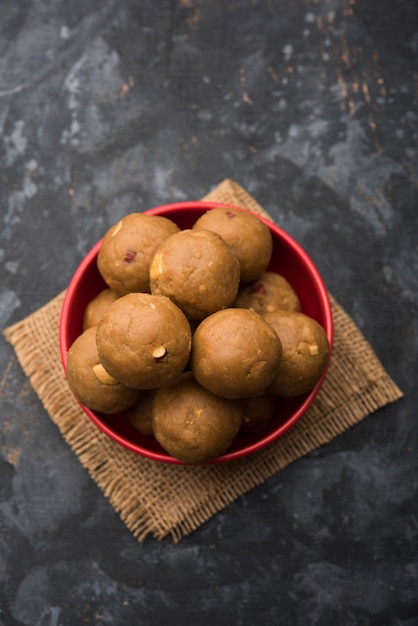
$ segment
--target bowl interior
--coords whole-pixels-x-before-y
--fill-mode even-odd
[[[313,262],[299,244],[284,231],[264,217],[260,218],[270,227],[273,235],[273,252],[269,269],[283,275],[291,284],[300,298],[303,312],[318,321],[324,328],[332,347],[332,318],[329,300],[325,286]],[[63,304],[60,323],[60,348],[63,365],[65,370],[68,349],[81,332],[83,312],[89,301],[106,286],[97,269],[96,260],[101,243],[101,239],[83,259],[70,281]],[[296,423],[313,401],[326,375],[325,371],[322,378],[311,392],[296,398],[281,399],[279,414],[276,420],[265,429],[255,434],[240,434],[229,449],[221,456],[209,462],[210,464],[230,461],[254,452],[275,440]],[[95,412],[81,405],[88,417],[107,435],[129,450],[154,460],[178,464],[181,463],[163,450],[155,439],[143,436],[134,429],[123,414],[107,415]],[[190,228],[202,213],[221,204],[202,202],[183,202],[150,209],[144,213],[163,215],[173,220],[181,229]]]

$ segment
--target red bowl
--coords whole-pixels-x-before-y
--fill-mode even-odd
[[[324,326],[331,348],[333,337],[332,313],[326,287],[314,263],[300,245],[287,233],[271,221],[257,215],[269,228],[273,237],[273,252],[269,269],[283,275],[294,288],[301,302],[303,312]],[[98,271],[96,261],[101,243],[100,239],[84,258],[76,270],[70,282],[64,299],[60,321],[60,349],[63,366],[65,371],[68,350],[77,337],[81,334],[83,313],[88,302],[106,286]],[[231,461],[255,452],[276,440],[293,426],[301,417],[312,403],[320,388],[326,375],[326,370],[314,389],[305,395],[294,398],[283,398],[280,402],[280,410],[275,421],[257,434],[239,434],[231,446],[225,453],[208,463],[213,464]],[[102,431],[119,444],[135,453],[156,461],[181,464],[161,447],[155,439],[143,436],[134,429],[124,414],[112,415],[101,414],[81,405],[88,418]],[[208,210],[220,206],[227,206],[231,208],[241,208],[213,202],[192,202],[175,203],[154,208],[144,212],[149,214],[165,216],[174,221],[181,229],[190,228],[201,215]]]

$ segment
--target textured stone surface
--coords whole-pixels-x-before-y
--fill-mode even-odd
[[[330,444],[291,466],[229,507],[175,546],[169,541],[137,543],[63,441],[24,376],[10,346],[1,338],[0,354],[0,625],[63,626],[78,624],[220,624],[343,625],[415,626],[418,622],[418,448],[416,416],[418,269],[417,101],[418,95],[418,6],[415,1],[331,0],[233,0],[227,3],[201,0],[44,2],[2,0],[0,8],[0,327],[18,321],[64,289],[82,256],[122,214],[177,200],[199,198],[227,176],[239,182],[307,249],[319,267],[331,292],[353,317],[406,397],[372,416]]]

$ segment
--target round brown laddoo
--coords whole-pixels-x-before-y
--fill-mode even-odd
[[[275,272],[267,271],[262,274],[258,280],[239,289],[237,297],[235,301],[234,306],[241,308],[247,308],[253,310],[262,315],[275,310],[282,310],[301,311],[301,303],[295,291],[285,277]]]
[[[328,363],[329,351],[329,344],[327,336],[322,326],[312,318],[300,312],[282,311],[275,311],[264,315],[264,319],[273,327],[280,338],[283,350],[283,356],[275,377],[268,388],[269,393],[278,396],[287,397],[298,396],[312,390],[321,377]]]
[[[139,390],[129,388],[119,383],[107,373],[100,362],[96,345],[96,327],[91,327],[83,332],[73,343],[68,352],[67,359],[66,372],[68,383],[73,393],[78,400],[87,407],[92,410],[108,414],[112,414],[125,411],[135,403],[141,394]]]
[[[241,428],[241,432],[250,434],[257,433],[271,423],[278,415],[278,408],[279,400],[278,398],[267,393],[262,394],[262,395],[246,399],[243,403],[243,408],[244,414]]]
[[[109,307],[119,296],[115,291],[109,288],[105,288],[89,302],[84,312],[82,323],[82,327],[83,331],[91,327],[96,327],[103,317]]]
[[[132,292],[149,292],[149,268],[151,260],[158,245],[169,236],[179,231],[178,226],[171,220],[162,216],[157,216],[140,213],[129,213],[107,231],[104,237],[98,254],[97,261],[98,270],[108,286],[120,295],[125,295]]]
[[[97,347],[101,362],[107,371],[117,380],[129,387],[144,389],[150,389],[171,383],[180,375],[189,360],[191,345],[191,335],[190,324],[182,311],[168,298],[144,293],[132,293],[121,297],[112,304],[97,327]]]
[[[126,413],[127,418],[136,431],[145,436],[149,437],[153,437],[152,418],[152,411],[153,401],[156,390],[152,389],[143,392],[138,400]]]
[[[250,397],[263,393],[275,376],[282,356],[281,342],[273,328],[258,314],[247,309],[228,308],[217,312],[203,320],[194,333],[191,358],[192,373],[200,384],[218,396],[232,399]]]
[[[152,424],[155,437],[162,447],[175,458],[183,462],[195,464],[203,463],[215,458],[225,452],[232,443],[240,428],[242,421],[242,407],[239,402],[220,398],[201,386],[193,377],[191,373],[183,374],[181,381],[170,386],[161,388],[156,392],[153,403]]]
[[[245,284],[256,280],[267,268],[271,259],[273,247],[273,241],[271,233],[266,224],[254,214],[237,208],[217,207],[207,211],[195,221],[192,229],[201,229],[212,230],[218,233],[231,248],[234,252],[240,264],[240,276],[241,284]]]
[[[228,246],[218,234],[207,230],[197,230],[187,229],[181,231],[165,240],[158,248],[150,265],[150,284],[152,293],[166,296],[176,303],[191,320],[201,320],[212,313],[230,306],[234,301],[238,291],[240,270],[238,261]]]

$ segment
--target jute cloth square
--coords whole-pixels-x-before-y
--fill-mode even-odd
[[[141,541],[150,534],[159,539],[170,535],[175,542],[197,528],[220,510],[249,490],[261,484],[290,463],[331,440],[381,407],[402,397],[402,393],[386,372],[372,349],[356,325],[331,295],[335,332],[333,355],[327,377],[314,403],[294,428],[268,447],[246,458],[225,464],[209,466],[180,466],[155,462],[138,456],[121,447],[99,431],[87,418],[75,400],[64,377],[59,350],[59,320],[64,292],[26,318],[4,330],[5,337],[13,346],[21,365],[49,415],[69,445],[130,530]],[[259,204],[237,183],[227,179],[202,199],[239,205],[269,217]]]

